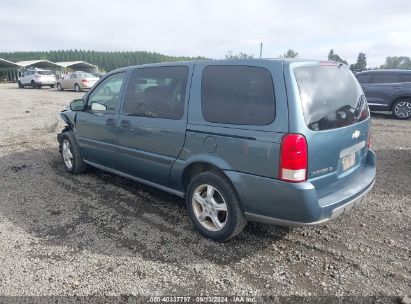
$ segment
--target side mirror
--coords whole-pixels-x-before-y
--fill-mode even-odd
[[[93,102],[91,105],[91,110],[94,111],[107,111],[107,106],[104,105],[99,103]]]
[[[85,106],[85,103],[83,99],[75,99],[77,100],[73,100],[70,104],[70,109],[73,111],[83,111]]]

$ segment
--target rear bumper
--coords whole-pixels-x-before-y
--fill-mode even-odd
[[[91,89],[93,85],[88,85],[82,84],[80,85],[81,89]]]
[[[290,226],[308,226],[320,224],[338,217],[349,210],[357,204],[361,202],[374,185],[376,169],[375,168],[375,154],[371,149],[368,153],[365,166],[339,189],[323,197],[319,197],[313,184],[309,182],[299,183],[288,183],[273,179],[261,177],[230,171],[226,171],[226,173],[233,183],[236,189],[243,206],[247,220]]]

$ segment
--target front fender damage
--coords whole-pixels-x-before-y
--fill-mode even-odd
[[[61,145],[63,134],[63,133],[71,131],[74,131],[75,125],[75,121],[76,113],[74,113],[71,111],[70,111],[65,110],[60,113],[60,116],[62,119],[66,124],[66,125],[62,130],[57,136],[57,140]]]

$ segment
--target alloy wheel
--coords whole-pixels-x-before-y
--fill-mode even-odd
[[[394,110],[396,116],[400,118],[407,118],[411,117],[411,101],[401,101],[396,104]]]
[[[218,190],[214,187],[210,185],[204,184],[197,187],[193,193],[192,200],[192,207],[196,218],[201,225],[205,228],[210,231],[218,231],[224,228],[227,222],[228,212],[227,205],[224,198]]]
[[[62,153],[63,159],[67,168],[70,169],[72,169],[73,165],[73,155],[70,148],[70,142],[66,139],[64,139],[62,146]]]

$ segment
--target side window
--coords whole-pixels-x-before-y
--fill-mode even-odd
[[[399,79],[398,74],[382,73],[376,73],[372,78],[372,83],[377,83],[375,84],[384,83],[398,83],[399,81]]]
[[[70,75],[70,79],[76,79],[77,77],[77,75],[73,73],[73,74]]]
[[[411,83],[411,74],[401,74],[400,77],[400,82],[403,83]]]
[[[90,95],[88,99],[87,106],[87,110],[98,111],[107,111],[114,112],[120,99],[121,95],[121,89],[124,79],[125,73],[123,72],[111,75],[104,79],[93,91]]]
[[[124,104],[122,110],[122,114],[136,116],[140,116],[178,120],[182,118],[184,113],[184,106],[188,74],[188,68],[184,66],[171,66],[167,67],[156,67],[135,69],[132,74],[128,83],[126,91]]]
[[[355,75],[359,82],[359,83],[363,84],[367,84],[370,83],[371,74],[364,74],[360,75]]]
[[[266,125],[272,123],[275,117],[275,103],[273,81],[270,72],[264,68],[245,66],[220,66],[210,65],[205,68],[202,75],[201,94],[201,100],[203,116],[209,122],[240,125]]]

